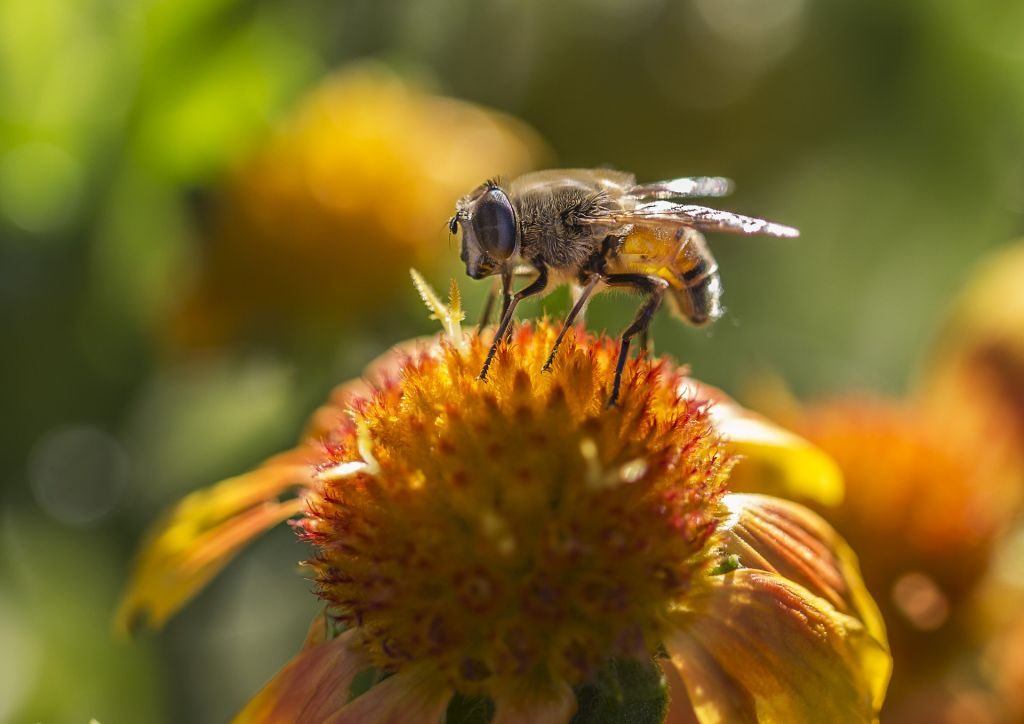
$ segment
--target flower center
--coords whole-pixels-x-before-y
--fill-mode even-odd
[[[666,609],[684,603],[692,581],[706,571],[719,497],[731,462],[709,421],[705,403],[684,399],[678,392],[681,373],[666,363],[639,359],[628,364],[619,407],[605,409],[617,349],[611,340],[568,336],[551,373],[539,372],[557,330],[544,322],[517,330],[513,344],[500,352],[485,383],[476,379],[487,347],[483,339],[472,337],[465,352],[445,345],[407,361],[399,377],[354,406],[352,430],[344,433],[310,500],[304,530],[319,552],[314,562],[320,594],[346,623],[358,627],[374,664],[394,672],[425,663],[464,695],[493,694],[516,687],[562,681],[574,684],[584,681],[613,656],[648,656],[659,643]]]

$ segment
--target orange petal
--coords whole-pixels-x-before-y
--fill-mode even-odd
[[[799,436],[780,427],[766,418],[742,407],[720,390],[691,379],[686,381],[680,388],[680,392],[695,399],[706,399],[712,401],[710,412],[713,423],[726,442],[729,450],[742,458],[730,475],[729,489],[770,494],[790,498],[808,499],[832,507],[841,502],[844,491],[843,476],[838,466],[826,453]]]
[[[320,724],[342,709],[348,700],[350,687],[355,675],[371,666],[361,651],[353,646],[355,630],[349,630],[332,640],[305,649],[295,657],[257,694],[234,720],[234,724],[256,724],[299,723]]]
[[[149,534],[138,556],[133,575],[115,618],[115,626],[121,633],[130,633],[140,624],[159,627],[215,576],[240,549],[260,533],[303,510],[305,504],[300,498],[277,502],[276,497],[291,487],[310,484],[313,465],[299,464],[301,449],[279,456],[266,465],[243,475],[226,480],[210,488],[194,492],[181,501]]]
[[[806,588],[812,593],[825,599],[839,612],[853,616],[863,623],[869,635],[882,643],[886,642],[885,627],[879,610],[863,583],[855,554],[841,537],[818,515],[800,505],[768,496],[745,494],[729,494],[722,499],[730,515],[719,529],[724,535],[724,553],[737,555],[741,566],[775,573]]]
[[[663,724],[699,724],[684,683],[676,666],[669,660],[659,658],[658,662],[663,672],[670,696],[669,707]]]
[[[710,585],[695,597],[693,609],[676,615],[677,630],[663,641],[683,679],[700,722],[873,722],[877,717],[892,664],[886,647],[872,636],[857,619],[837,611],[831,604],[799,585],[771,572],[742,569],[710,578]]]
[[[571,720],[577,709],[576,693],[563,681],[556,691],[543,695],[537,695],[530,697],[507,697],[497,699],[494,717],[491,724],[565,724]]]
[[[446,687],[436,685],[432,677],[426,677],[417,672],[411,671],[397,674],[375,685],[371,689],[343,707],[331,717],[320,720],[327,724],[424,724],[440,722],[454,693]]]

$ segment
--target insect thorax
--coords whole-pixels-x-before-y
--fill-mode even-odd
[[[579,268],[596,253],[600,251],[605,237],[617,230],[618,224],[581,223],[581,219],[590,218],[599,210],[618,206],[603,192],[574,185],[532,190],[522,194],[515,201],[522,231],[522,256],[531,260],[539,258],[548,266],[555,269],[574,270]]]

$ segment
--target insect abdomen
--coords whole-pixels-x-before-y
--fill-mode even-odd
[[[721,304],[722,287],[717,263],[711,254],[702,235],[695,231],[688,229],[681,241],[672,269],[678,281],[678,285],[672,285],[671,292],[676,312],[692,325],[701,326],[711,323],[721,317],[724,311]]]
[[[637,225],[626,237],[618,254],[611,262],[609,271],[658,276],[669,283],[669,306],[679,316],[694,326],[702,326],[710,323],[722,316],[721,296],[722,290],[717,263],[711,253],[702,234],[691,228],[684,227],[668,230],[662,227]]]
[[[724,310],[721,304],[721,295],[722,289],[719,275],[717,269],[689,287],[671,288],[675,311],[693,326],[704,326],[716,320],[722,316]]]

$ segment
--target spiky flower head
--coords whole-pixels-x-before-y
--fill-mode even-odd
[[[347,386],[312,418],[305,444],[249,474],[185,502],[152,537],[121,612],[124,623],[146,614],[158,623],[215,573],[246,538],[297,511],[280,493],[299,485],[297,529],[315,546],[311,564],[317,592],[327,604],[304,649],[248,704],[239,721],[439,722],[447,709],[476,696],[493,708],[493,722],[567,722],[590,691],[631,712],[637,702],[610,672],[637,666],[654,686],[647,710],[653,722],[666,713],[665,687],[657,661],[683,684],[674,706],[703,720],[800,721],[822,716],[831,721],[871,721],[881,704],[889,669],[884,631],[848,548],[820,519],[801,507],[761,496],[729,495],[724,488],[738,449],[775,459],[775,470],[820,469],[808,445],[743,412],[720,393],[692,381],[670,362],[642,357],[627,363],[619,406],[606,408],[617,348],[610,338],[570,333],[550,373],[540,371],[558,329],[547,322],[521,326],[498,354],[486,383],[478,379],[488,340],[461,332],[457,305],[443,305],[424,287],[424,295],[448,330],[444,337],[395,351],[376,367],[376,383]],[[366,691],[356,674],[375,671],[378,682]]]
[[[585,338],[568,342],[552,374],[537,374],[558,330],[551,325],[521,326],[485,386],[476,379],[488,347],[482,338],[473,336],[464,352],[448,344],[409,358],[400,375],[354,406],[352,424],[331,446],[302,526],[319,551],[314,563],[320,594],[346,625],[357,627],[372,664],[392,672],[427,666],[442,684],[463,693],[503,697],[526,689],[535,681],[582,683],[614,656],[649,656],[665,633],[667,610],[685,606],[691,590],[701,585],[715,559],[710,549],[731,458],[709,419],[706,401],[680,396],[681,373],[666,362],[638,361],[630,368],[619,407],[604,409],[617,349],[610,341]]]

